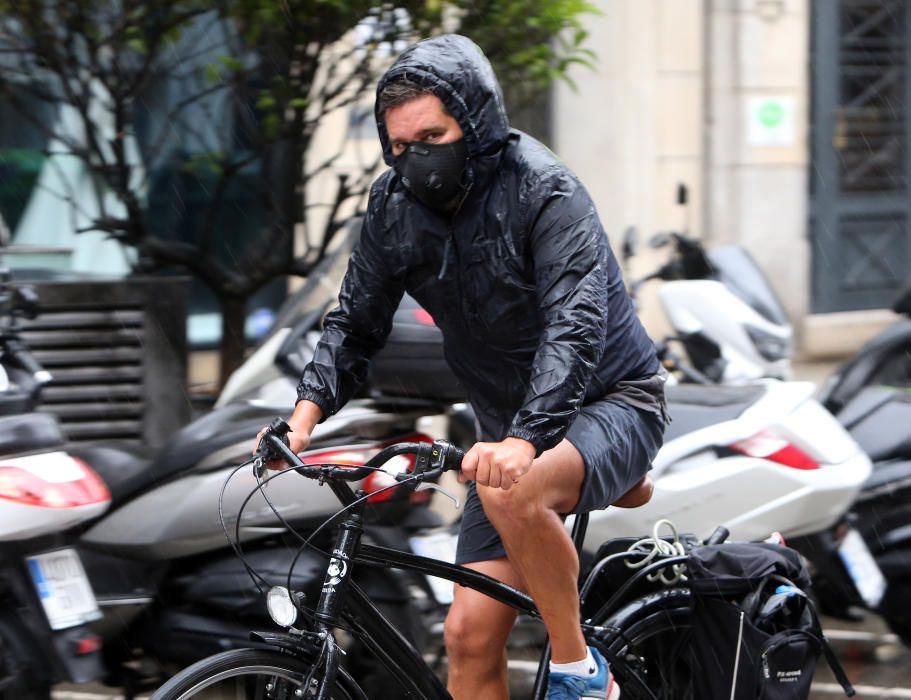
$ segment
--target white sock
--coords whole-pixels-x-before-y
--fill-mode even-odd
[[[550,672],[560,673],[584,677],[592,677],[596,675],[597,671],[597,665],[594,659],[590,648],[588,648],[586,657],[584,659],[574,662],[558,664],[550,662],[549,666]]]

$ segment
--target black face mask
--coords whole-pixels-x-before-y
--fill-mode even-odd
[[[417,199],[430,208],[441,211],[450,211],[458,205],[466,190],[463,180],[468,163],[468,154],[464,139],[444,144],[409,143],[402,154],[395,158],[395,168],[401,177],[404,185]]]

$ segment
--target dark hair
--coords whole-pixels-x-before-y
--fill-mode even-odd
[[[377,114],[381,119],[389,109],[426,95],[434,94],[431,89],[420,84],[406,76],[401,76],[386,84],[382,89],[377,98]]]

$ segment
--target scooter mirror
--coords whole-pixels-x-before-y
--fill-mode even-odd
[[[635,256],[638,248],[638,233],[635,226],[629,226],[624,233],[622,243],[622,256],[625,261]]]
[[[13,303],[15,311],[24,318],[29,319],[37,318],[40,302],[38,295],[34,288],[30,286],[22,286],[16,288],[14,292]]]
[[[667,233],[656,233],[650,238],[649,243],[650,247],[655,249],[663,247],[667,245],[671,240],[671,235]]]
[[[0,248],[5,248],[11,245],[12,237],[10,230],[1,213],[0,216]]]
[[[688,200],[688,190],[687,186],[683,183],[679,183],[677,189],[677,204],[682,206],[687,204]]]

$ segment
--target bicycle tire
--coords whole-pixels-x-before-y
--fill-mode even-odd
[[[614,662],[612,670],[623,691],[623,699],[693,700],[692,678],[693,666],[688,640],[692,621],[691,595],[689,589],[678,588],[644,596],[631,602],[601,623],[594,622],[609,630],[600,639],[602,648]],[[648,688],[648,693],[642,688],[643,684]]]
[[[202,660],[182,670],[163,685],[153,695],[151,700],[190,700],[194,698],[213,700],[244,698],[248,700],[304,700],[316,696],[318,685],[304,690],[302,685],[310,675],[313,666],[312,662],[276,651],[257,649],[238,649],[220,653]],[[341,671],[330,696],[332,700],[366,700],[366,697],[354,681]],[[303,690],[302,695],[296,695],[295,690]],[[270,679],[273,685],[269,687]]]

